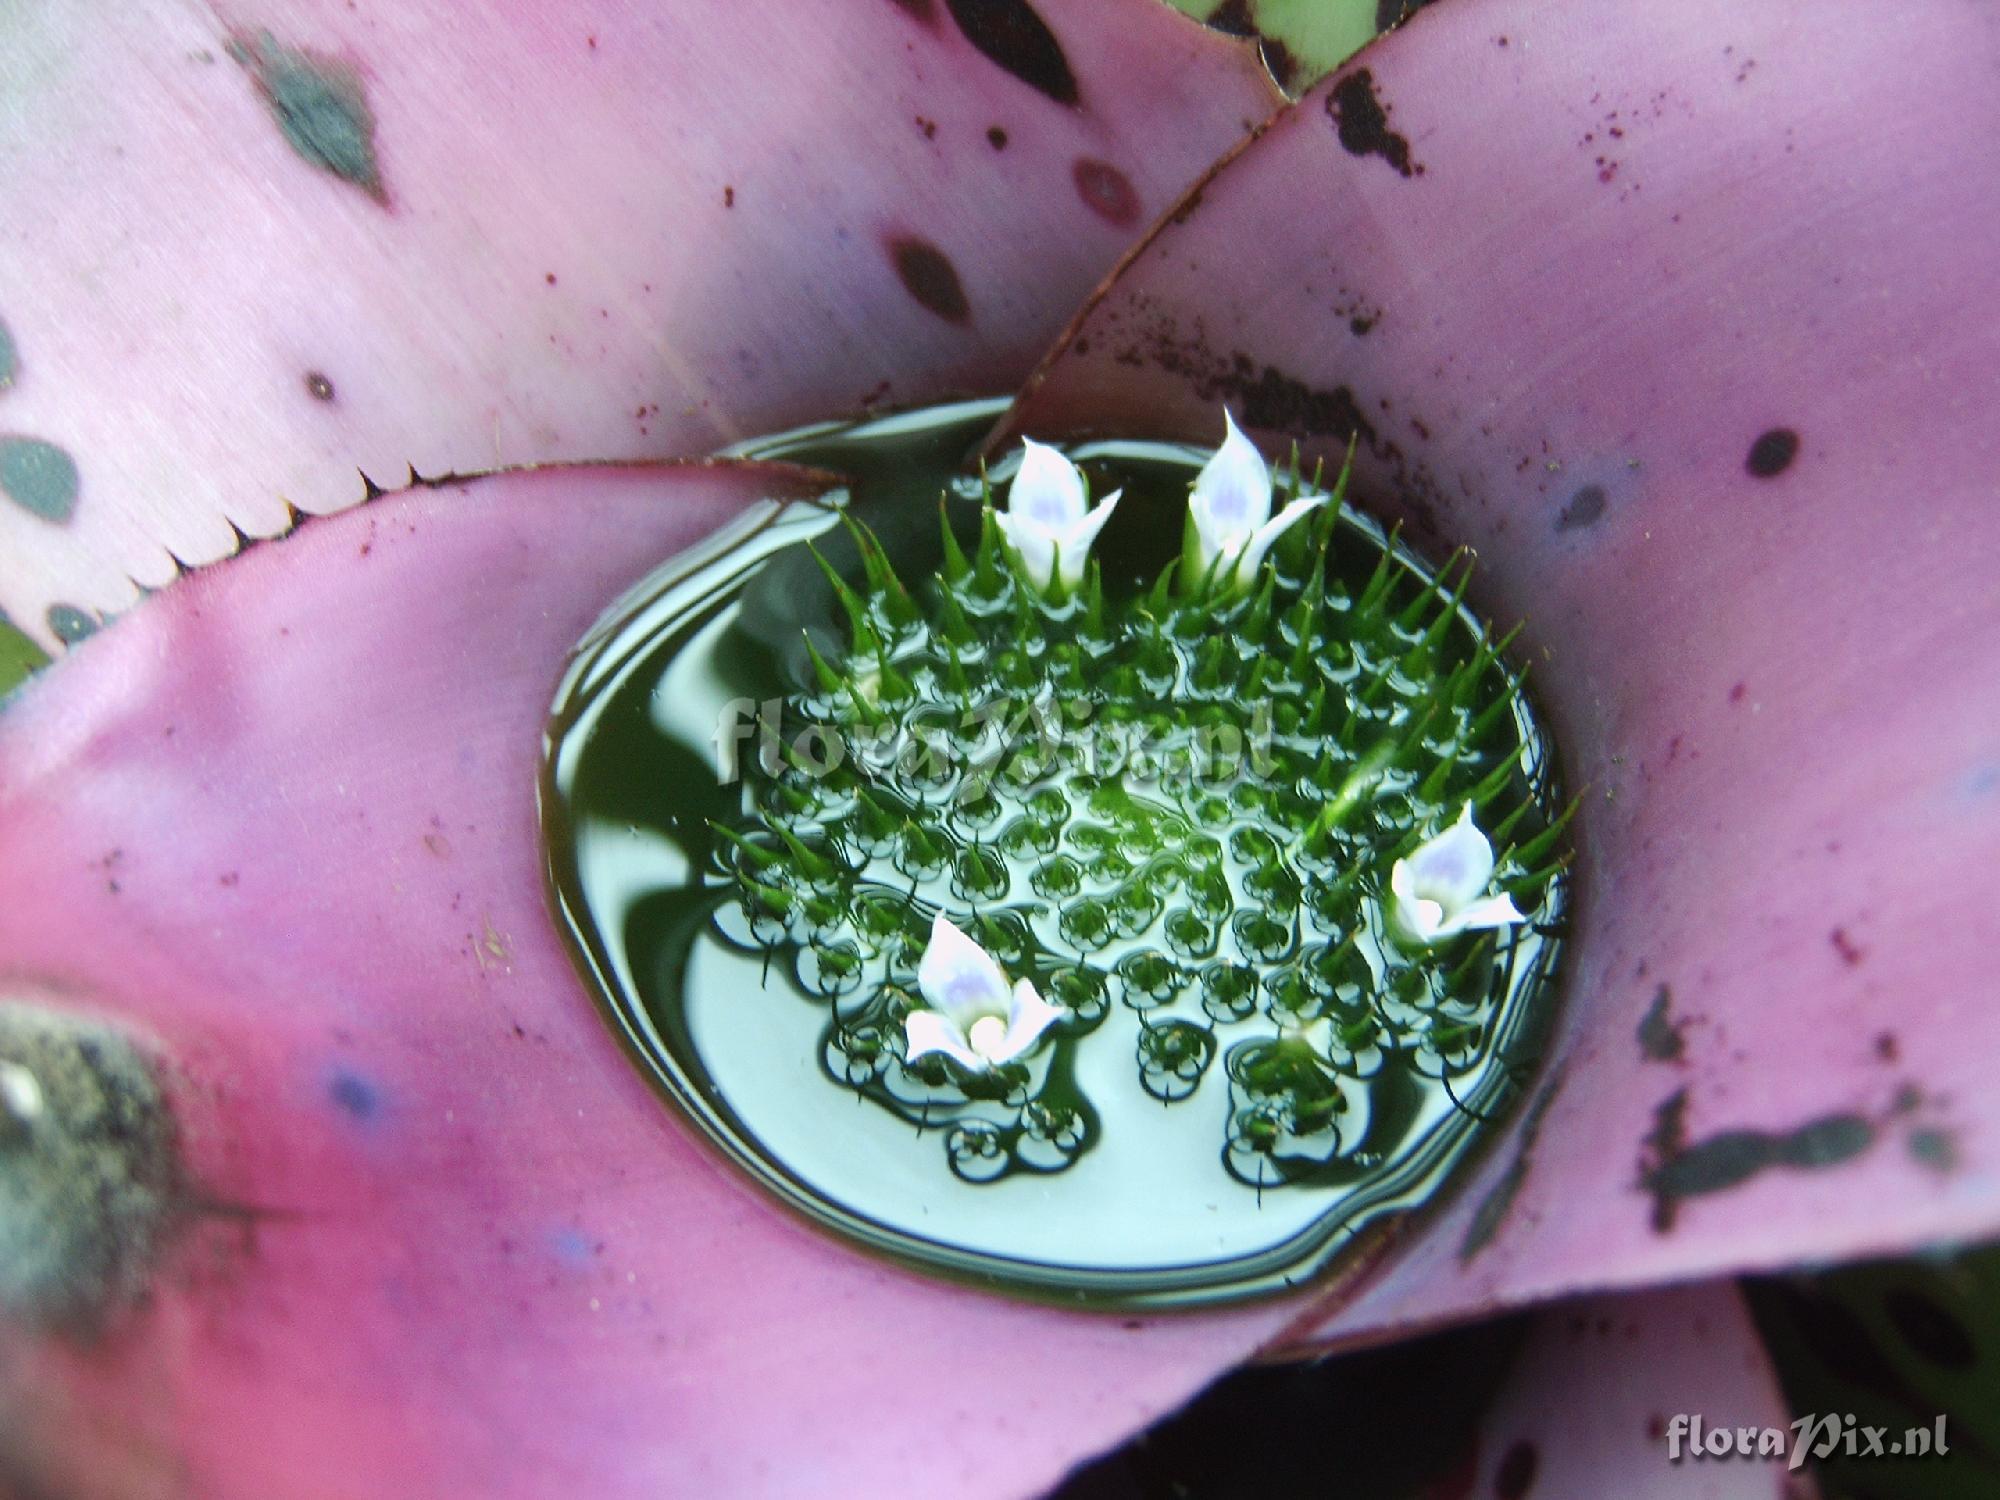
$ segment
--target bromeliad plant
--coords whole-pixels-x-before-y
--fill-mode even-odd
[[[1784,1422],[1725,1277],[1747,1269],[1971,1242],[1997,1230],[1991,910],[1980,882],[1936,876],[2000,863],[1994,607],[1999,202],[1974,171],[1995,137],[2000,17],[1973,0],[1902,6],[1893,43],[1842,0],[1699,0],[1575,17],[1545,0],[1441,0],[1233,148],[1274,101],[1249,55],[1141,1],[751,6],[499,8],[261,0],[228,11],[51,1],[4,19],[0,179],[17,214],[0,245],[0,599],[17,623],[72,639],[177,572],[360,498],[357,466],[380,482],[568,458],[662,459],[825,416],[1015,384],[1071,320],[1016,407],[1015,432],[1204,438],[1224,401],[1252,434],[1334,462],[1357,438],[1356,489],[1430,548],[1476,547],[1483,612],[1514,620],[1584,808],[1565,1016],[1525,1109],[1464,1192],[1353,1278],[1262,1307],[1137,1323],[1008,1302],[883,1266],[771,1209],[672,1125],[584,1001],[546,916],[530,789],[548,692],[573,641],[633,577],[769,496],[822,492],[830,477],[730,463],[543,468],[397,493],[163,589],[10,702],[0,720],[0,951],[9,1002],[5,1115],[0,1458],[19,1487],[97,1495],[465,1494],[842,1491],[1020,1495],[1251,1354],[1334,1348],[1594,1288],[1618,1360],[1552,1313],[1484,1422],[1467,1471],[1555,1495],[1630,1493],[1682,1482],[1770,1486],[1756,1466],[1665,1466],[1646,1417],[1686,1410]]]

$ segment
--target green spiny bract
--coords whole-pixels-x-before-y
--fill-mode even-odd
[[[1024,576],[993,522],[989,490],[973,541],[957,536],[947,502],[940,567],[924,580],[902,579],[874,533],[847,517],[860,575],[845,577],[823,558],[847,641],[808,641],[806,667],[784,709],[782,771],[750,779],[745,820],[713,846],[754,943],[785,953],[801,989],[828,1009],[821,1061],[830,1076],[921,1126],[943,1129],[951,1169],[970,1180],[1067,1167],[1094,1142],[1099,1114],[1072,1083],[1073,1057],[1119,1004],[1137,1016],[1135,1081],[1151,1099],[1170,1104],[1193,1096],[1219,1056],[1231,1100],[1221,1160],[1236,1177],[1262,1186],[1349,1176],[1362,1134],[1342,1125],[1391,1074],[1438,1080],[1477,1063],[1501,1008],[1524,988],[1511,932],[1468,933],[1422,956],[1402,952],[1383,932],[1389,869],[1470,803],[1502,847],[1494,883],[1534,916],[1560,866],[1560,820],[1547,817],[1547,759],[1519,707],[1520,681],[1462,605],[1472,563],[1460,554],[1429,576],[1388,537],[1339,510],[1345,470],[1330,504],[1293,532],[1249,587],[1178,592],[1170,575],[1112,583],[1094,559],[1081,586],[1055,600]],[[1004,966],[1071,1011],[1038,1054],[976,1076],[940,1058],[904,1061],[902,1020],[919,1001],[915,973],[932,915],[942,910]]]

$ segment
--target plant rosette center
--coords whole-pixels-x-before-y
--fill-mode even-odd
[[[883,1247],[956,1269],[1042,1264],[1036,1285],[1102,1274],[1120,1291],[1198,1287],[1328,1253],[1339,1231],[1427,1197],[1480,1121],[1517,1093],[1557,959],[1563,851],[1548,751],[1498,639],[1465,609],[1466,558],[1433,572],[1345,504],[1344,486],[1276,473],[1229,421],[1215,453],[1062,451],[1031,441],[985,481],[946,476],[940,523],[880,536],[851,511],[821,517],[811,538],[768,553],[796,558],[783,593],[796,635],[752,624],[754,584],[697,634],[714,649],[731,631],[763,640],[769,675],[718,704],[708,742],[718,785],[682,883],[706,919],[675,928],[673,982],[637,1000],[676,1077],[747,1165]],[[1074,1181],[1074,1240],[1007,1224],[1010,1183]],[[1145,1201],[1204,1220],[1199,1232],[1130,1235],[1132,1197],[1106,1187],[1145,1163]],[[906,1176],[895,1192],[869,1181],[868,1161]],[[810,1137],[853,1130],[847,1159]],[[810,580],[828,604],[819,619],[802,601]],[[888,1130],[858,1125],[844,1093]]]

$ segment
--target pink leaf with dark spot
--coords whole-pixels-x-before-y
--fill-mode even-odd
[[[2000,912],[1979,872],[2000,867],[2000,605],[1990,561],[2000,548],[2000,337],[2000,196],[1973,170],[2000,129],[2000,16],[1989,6],[1946,0],[1911,8],[1888,59],[1841,8],[1730,0],[1622,12],[1615,26],[1580,26],[1560,7],[1507,0],[1429,9],[1322,86],[1202,185],[1079,319],[1012,419],[1037,437],[1115,430],[1216,441],[1225,402],[1241,420],[1335,460],[1358,432],[1362,489],[1433,546],[1469,542],[1481,556],[1475,593],[1491,618],[1529,621],[1522,647],[1583,805],[1575,944],[1549,1092],[1431,1231],[1350,1302],[1327,1307],[1329,1339],[1440,1319],[1563,1292],[1971,1239],[2000,1231],[2000,1179],[1980,1166],[2000,1138],[1987,1061],[2000,1052],[1991,976]]]
[[[541,726],[567,649],[624,585],[766,494],[811,488],[797,471],[741,467],[546,470],[384,499],[194,577],[79,650],[0,713],[0,995],[134,1027],[163,1058],[189,1178],[185,1215],[138,1308],[95,1342],[14,1339],[0,1368],[0,1471],[105,1496],[437,1495],[1022,1495],[1175,1404],[1296,1314],[1284,1304],[1201,1318],[1133,1320],[1026,1305],[895,1269],[809,1227],[717,1160],[650,1090],[586,995],[547,917],[533,797]]]
[[[1808,1476],[1789,1470],[1792,1417],[1739,1291],[1725,1283],[1563,1302],[1540,1313],[1514,1368],[1480,1426],[1473,1494],[1509,1500],[1583,1500],[1587,1497],[1642,1496],[1649,1500],[1806,1500],[1812,1493]],[[1691,1437],[1713,1445],[1717,1429],[1728,1429],[1730,1443],[1745,1428],[1783,1438],[1783,1454],[1690,1453]]]
[[[254,0],[222,10],[143,0],[113,8],[60,0],[8,23],[3,54],[10,112],[0,173],[11,228],[0,240],[0,315],[16,357],[0,387],[0,431],[54,444],[74,465],[73,499],[45,482],[17,504],[0,485],[0,607],[47,639],[51,604],[101,612],[193,565],[287,524],[287,503],[318,514],[360,499],[364,473],[383,485],[518,462],[684,455],[799,422],[1015,385],[1141,222],[1279,101],[1251,52],[1150,0],[1040,0],[998,33],[967,5],[969,31],[942,4],[514,5],[469,12],[448,0],[359,7],[336,0]],[[1047,91],[1052,59],[1066,68],[1074,98]]]

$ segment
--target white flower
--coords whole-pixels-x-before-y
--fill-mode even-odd
[[[1030,982],[1023,978],[1010,989],[1000,967],[985,950],[940,914],[935,919],[930,940],[918,966],[918,987],[930,1009],[913,1011],[905,1017],[906,1061],[913,1062],[931,1053],[942,1053],[969,1070],[982,1071],[1013,1061],[1031,1050],[1047,1028],[1063,1016],[1064,1008],[1043,1000]]]
[[[1527,920],[1506,894],[1483,898],[1496,864],[1491,845],[1472,821],[1472,807],[1468,802],[1455,825],[1421,845],[1410,857],[1396,861],[1391,874],[1391,920],[1400,938],[1415,946],[1427,946],[1466,931],[1499,927]]]
[[[1063,588],[1074,588],[1082,579],[1089,549],[1123,492],[1114,492],[1093,509],[1088,508],[1084,479],[1078,467],[1054,448],[1024,438],[1024,456],[1008,490],[1008,508],[994,517],[1031,580],[1045,590],[1058,578]]]
[[[19,1124],[31,1124],[43,1114],[45,1106],[43,1090],[35,1073],[23,1065],[7,1060],[0,1060],[0,1107]]]
[[[1190,499],[1191,527],[1184,567],[1188,585],[1197,586],[1211,578],[1224,589],[1252,582],[1274,542],[1304,515],[1326,502],[1326,494],[1297,497],[1273,518],[1271,475],[1260,453],[1239,430],[1225,408],[1226,439],[1197,476]]]

